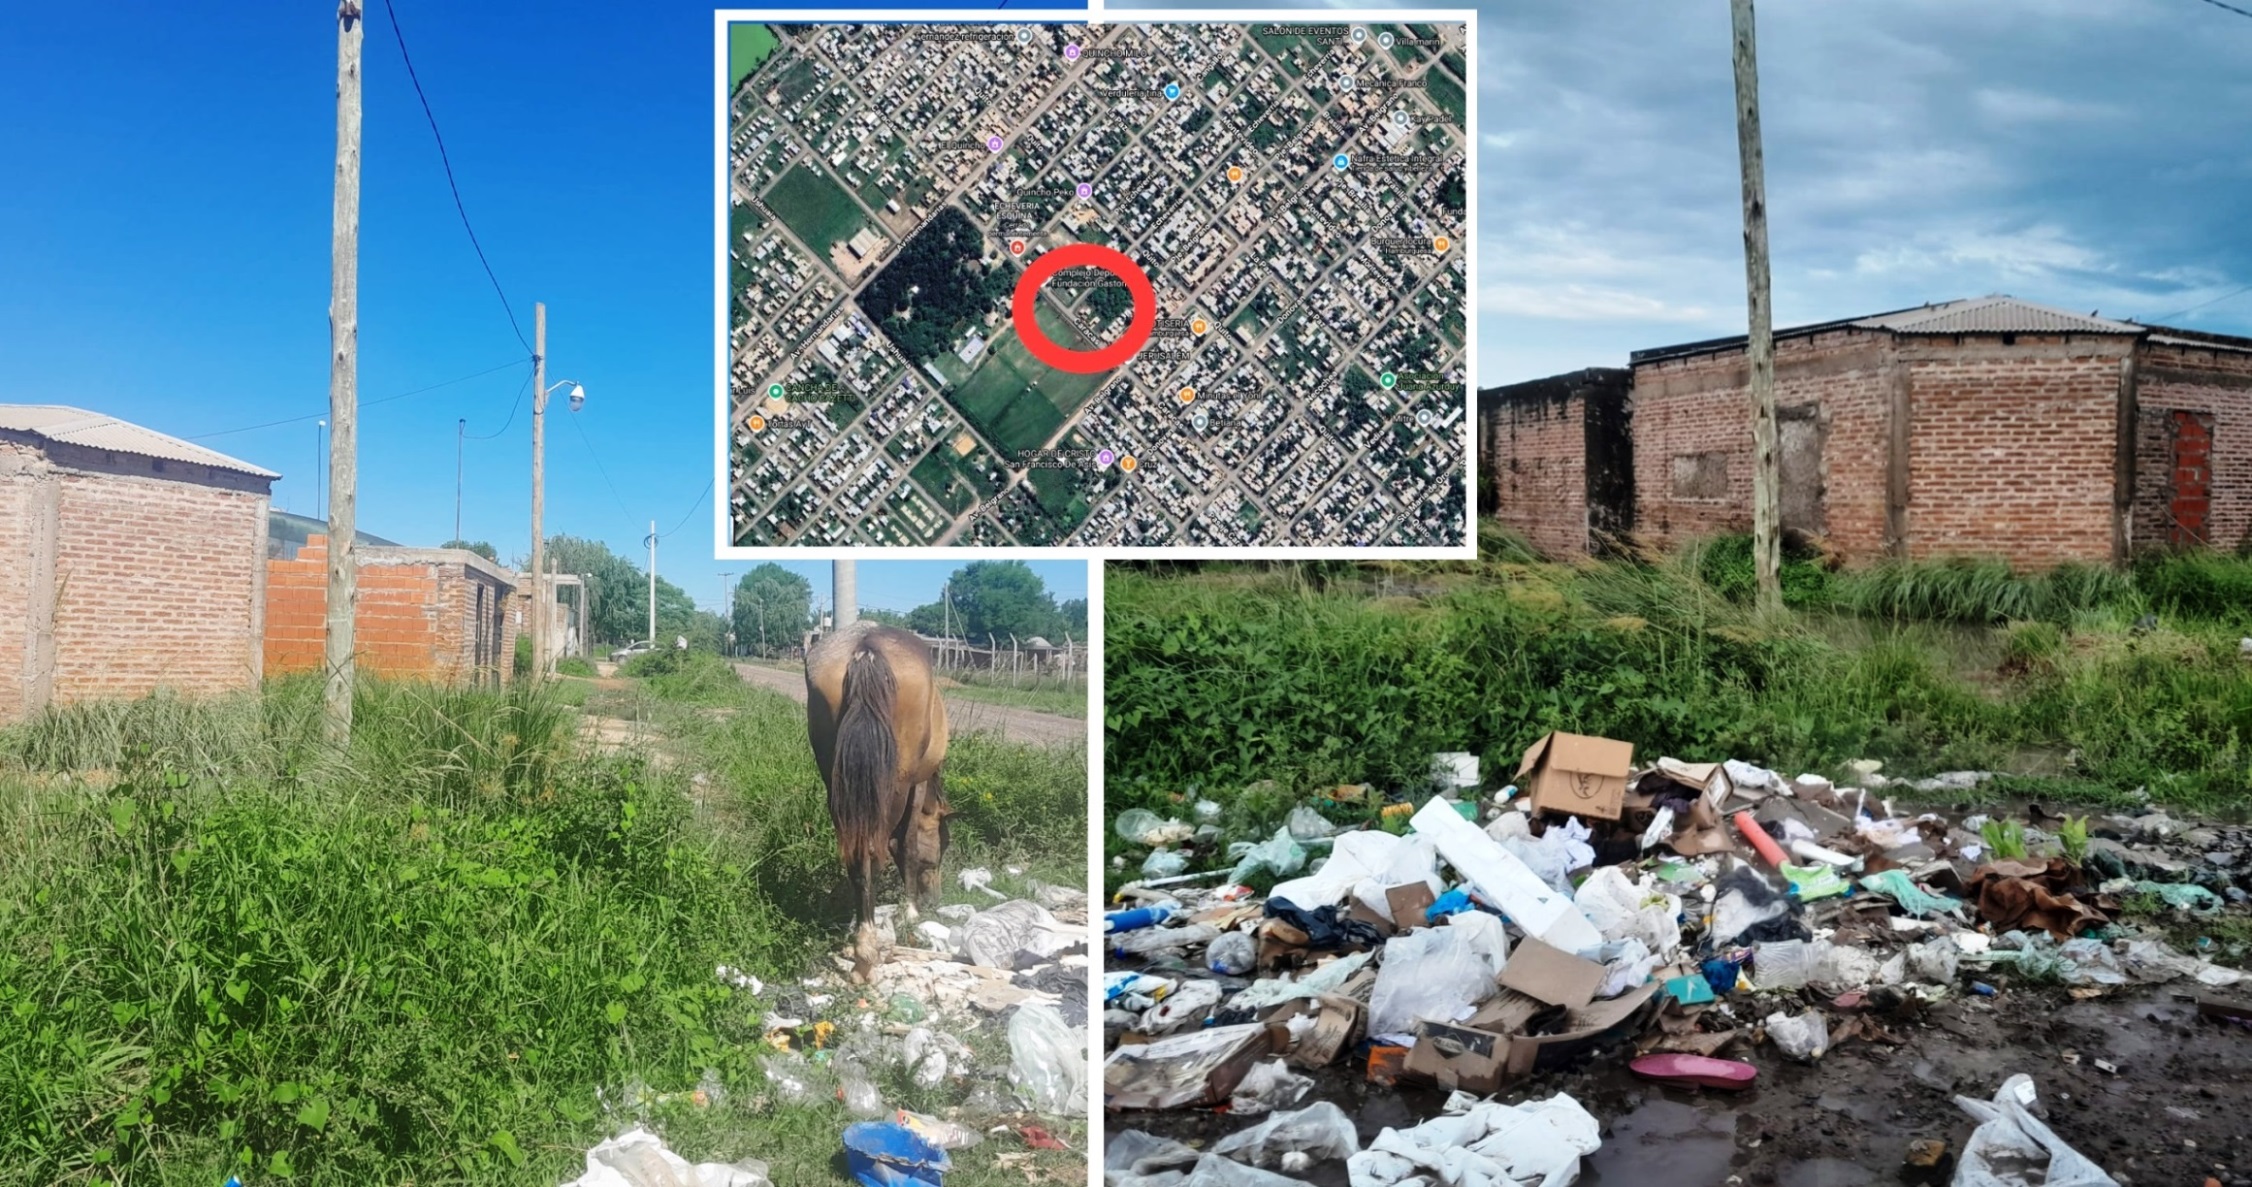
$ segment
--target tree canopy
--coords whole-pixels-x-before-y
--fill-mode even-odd
[[[811,586],[806,578],[770,561],[748,571],[739,578],[731,598],[733,625],[739,647],[762,648],[767,655],[796,646],[813,623]]]
[[[1076,598],[1059,606],[1032,568],[1022,561],[977,561],[958,569],[950,578],[951,612],[942,601],[919,606],[906,617],[915,631],[938,636],[950,627],[955,637],[980,643],[989,637],[1004,644],[1013,635],[1021,642],[1038,635],[1060,645],[1067,638],[1083,641],[1086,636],[1086,602]]]

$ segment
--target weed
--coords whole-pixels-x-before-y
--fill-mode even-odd
[[[2058,838],[2063,856],[2076,867],[2084,863],[2088,851],[2089,819],[2086,815],[2075,817],[2065,817],[2058,830]]]
[[[1994,860],[2022,860],[2027,856],[2022,825],[2013,820],[1991,819],[1981,825],[1980,833],[1990,858]]]
[[[569,656],[556,661],[556,670],[559,675],[580,678],[594,678],[598,673],[592,662],[583,656]]]

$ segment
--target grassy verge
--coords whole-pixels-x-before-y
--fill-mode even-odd
[[[781,697],[651,676],[653,716],[682,733],[689,762],[655,766],[636,756],[597,756],[577,743],[573,690],[474,692],[369,683],[356,696],[353,746],[339,755],[320,744],[318,683],[282,680],[258,694],[196,702],[164,698],[69,707],[0,733],[0,1037],[0,1183],[217,1183],[236,1172],[247,1182],[553,1184],[577,1174],[583,1148],[644,1113],[690,1158],[767,1158],[781,1183],[834,1181],[841,1105],[787,1106],[772,1097],[762,1067],[764,1002],[716,981],[721,962],[785,986],[821,962],[842,916],[820,906],[840,878],[797,707]],[[1084,866],[1036,855],[1083,851],[1084,760],[973,737],[956,749],[963,861],[1015,859],[1076,885]],[[964,1181],[999,1185],[1021,1175],[974,1151],[962,1159]],[[709,1107],[637,1100],[636,1088],[678,1094],[702,1084],[720,1088]],[[894,1085],[888,1100],[937,1109],[962,1090]],[[980,1068],[989,1080],[995,1047],[984,1038]]]
[[[1056,715],[1084,719],[1088,712],[1088,690],[1083,681],[1070,685],[1051,684],[1017,687],[1006,684],[961,683],[946,691],[947,698],[1020,708]]]
[[[1493,538],[1476,564],[1213,566],[1187,571],[1113,566],[1106,591],[1107,807],[1173,809],[1172,796],[1193,785],[1224,794],[1272,779],[1288,801],[1323,784],[1371,781],[1388,790],[1420,787],[1431,753],[1465,749],[1482,755],[1487,773],[1506,777],[1526,745],[1550,728],[1635,740],[1639,757],[1746,758],[1789,770],[1832,771],[1853,758],[1880,758],[1895,775],[1975,767],[2030,772],[2021,787],[2055,800],[2124,798],[2134,791],[2194,809],[2216,809],[2252,794],[2252,666],[2236,654],[2246,615],[2225,596],[2247,562],[2206,557],[2166,595],[2182,610],[2149,622],[2151,573],[2177,570],[2155,560],[2134,578],[2074,571],[2025,585],[1910,570],[1823,578],[1834,588],[1802,610],[1762,619],[1731,594],[1705,549],[1659,563],[1541,564],[1507,539]]]

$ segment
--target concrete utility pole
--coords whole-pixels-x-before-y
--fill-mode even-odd
[[[336,158],[332,220],[331,377],[329,506],[325,638],[324,734],[338,748],[349,745],[355,680],[354,637],[356,595],[355,514],[356,454],[357,250],[360,196],[363,22],[357,0],[342,0],[339,7]]]
[[[833,560],[833,592],[835,603],[835,628],[840,630],[857,620],[856,580],[854,561],[847,559]]]
[[[457,422],[457,486],[455,531],[452,538],[456,541],[462,541],[461,518],[463,469],[462,464],[463,443],[465,438],[466,418],[459,418]]]
[[[651,520],[648,538],[649,558],[648,599],[648,640],[652,649],[656,647],[657,594],[657,548],[658,536],[655,530],[656,522]]]
[[[545,376],[545,303],[535,303],[534,376],[531,527],[532,543],[530,574],[533,580],[532,605],[532,673],[535,680],[547,677],[547,635],[550,619],[545,591],[544,544],[542,519],[544,503],[544,410],[546,391]]]
[[[1762,612],[1773,612],[1781,607],[1779,489],[1772,325],[1763,160],[1759,117],[1753,0],[1732,0],[1733,57],[1743,201],[1743,228],[1749,311],[1748,355],[1750,392],[1753,406],[1753,549],[1757,579],[1757,605]]]

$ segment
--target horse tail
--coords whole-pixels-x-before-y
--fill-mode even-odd
[[[841,855],[847,866],[881,853],[891,830],[883,815],[894,794],[898,763],[898,746],[893,720],[897,681],[887,660],[872,644],[862,643],[849,658],[843,681],[842,708],[836,733],[835,768],[829,787],[829,809],[838,834]]]

